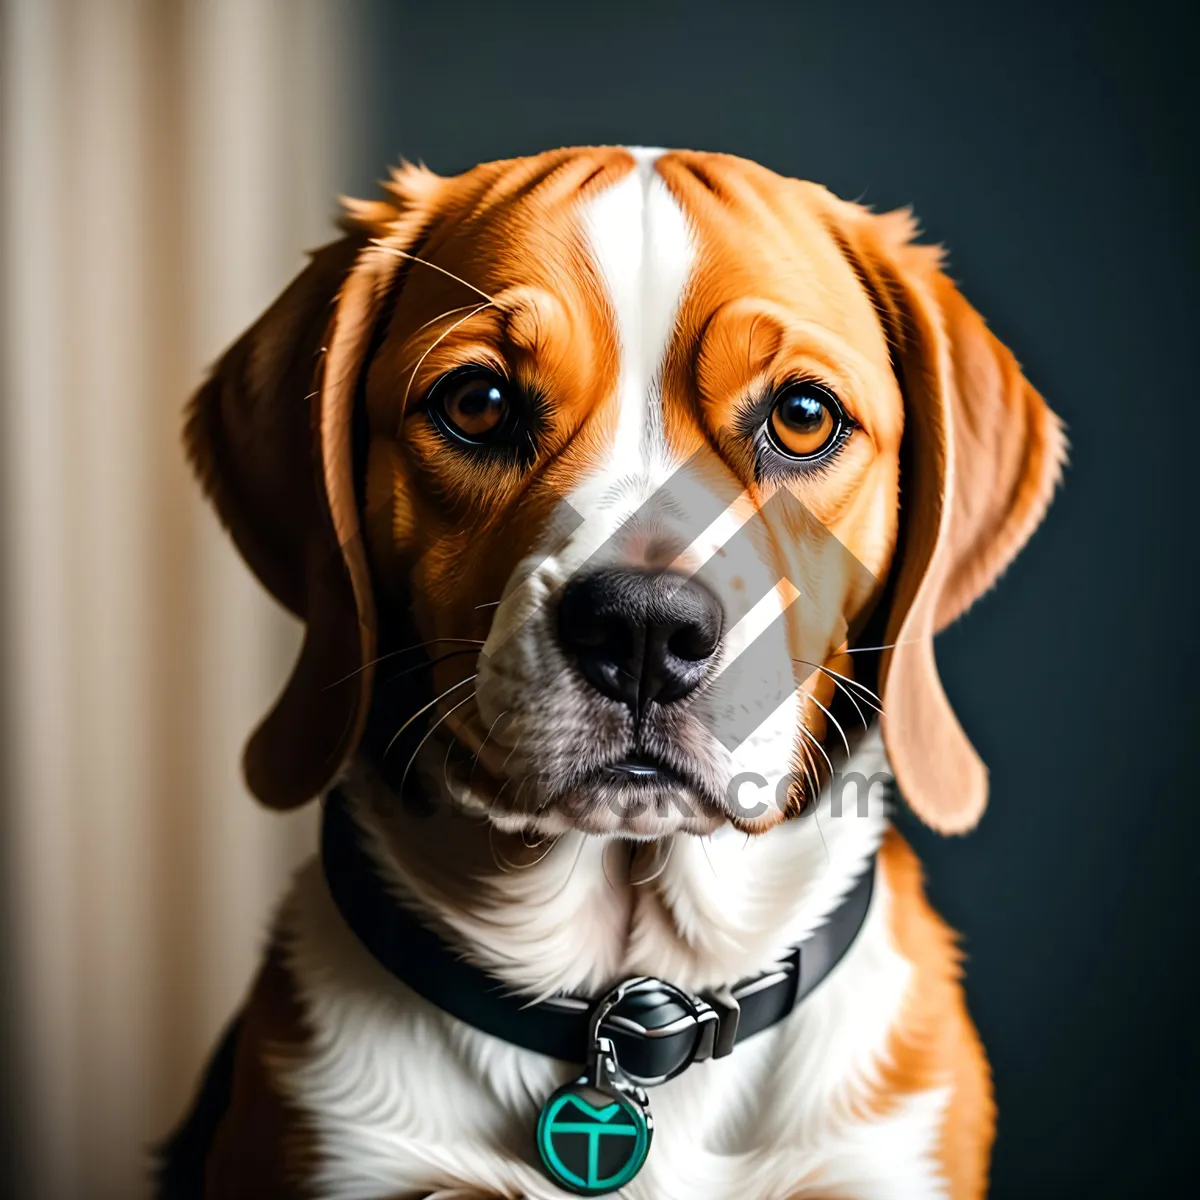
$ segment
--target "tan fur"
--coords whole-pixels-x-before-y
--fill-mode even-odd
[[[995,1114],[990,1072],[979,1037],[968,1014],[961,984],[961,957],[954,935],[929,905],[924,893],[920,864],[906,842],[893,830],[880,850],[880,859],[892,896],[891,928],[899,950],[914,966],[914,983],[892,1037],[869,1107],[876,1114],[887,1114],[902,1097],[951,1082],[955,1094],[943,1127],[939,1156],[952,1200],[976,1200],[986,1194],[989,1154],[994,1135]]]

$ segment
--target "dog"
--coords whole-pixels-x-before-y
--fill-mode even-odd
[[[185,441],[200,482],[252,571],[307,630],[291,679],[246,746],[248,787],[275,810],[323,798],[323,854],[299,872],[277,915],[262,969],[158,1168],[163,1197],[541,1198],[616,1193],[634,1200],[984,1196],[995,1117],[989,1067],[964,1002],[956,939],[924,900],[919,863],[889,821],[890,781],[917,818],[944,835],[971,830],[986,805],[987,775],[937,678],[931,638],[990,588],[1042,519],[1065,460],[1062,426],[900,211],[880,215],[731,155],[618,148],[570,149],[486,164],[449,179],[409,163],[392,172],[383,200],[347,201],[343,229],[219,363],[190,405]]]

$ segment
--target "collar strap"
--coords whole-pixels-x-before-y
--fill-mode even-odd
[[[531,1003],[484,970],[467,962],[392,895],[361,841],[361,835],[339,791],[333,790],[324,802],[321,854],[326,884],[345,922],[374,958],[391,974],[435,1006],[475,1028],[518,1046],[570,1063],[585,1063],[597,1036],[611,1038],[623,1074],[644,1087],[666,1081],[696,1061],[723,1056],[747,1038],[779,1022],[830,973],[857,936],[869,908],[874,879],[875,856],[823,926],[767,970],[728,986],[692,995],[656,978],[640,977],[624,981],[599,1001],[562,995]]]

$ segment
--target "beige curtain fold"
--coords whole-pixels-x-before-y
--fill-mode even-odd
[[[273,905],[292,867],[314,847],[313,813],[284,818],[256,808],[238,774],[241,743],[282,682],[299,634],[243,568],[187,474],[179,443],[181,406],[208,363],[271,299],[302,263],[301,249],[328,239],[348,116],[342,106],[342,6],[317,0],[221,0],[172,4],[103,0],[7,0],[3,27],[3,394],[0,398],[5,718],[4,878],[11,950],[4,970],[19,1057],[10,1073],[31,1195],[49,1200],[117,1200],[144,1194],[144,1148],[180,1115],[204,1056],[250,980]]]

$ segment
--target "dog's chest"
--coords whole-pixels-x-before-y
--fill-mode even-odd
[[[318,1168],[314,1194],[339,1200],[418,1196],[562,1198],[536,1164],[534,1130],[539,1109],[554,1088],[577,1073],[571,1067],[494,1039],[446,1016],[387,974],[344,927],[315,867],[301,874],[287,908],[293,970],[313,1035],[306,1060],[283,1068],[283,1086],[316,1139]],[[726,1200],[835,1194],[868,1197],[926,1197],[944,1194],[933,1160],[947,1095],[942,1089],[921,1093],[872,1116],[872,1086],[902,1005],[911,967],[894,949],[888,931],[889,891],[881,878],[866,924],[840,966],[786,1021],[740,1045],[732,1056],[692,1066],[683,1076],[649,1092],[656,1130],[646,1167],[620,1194],[631,1200]]]

